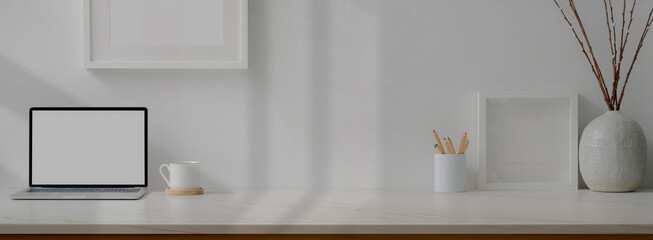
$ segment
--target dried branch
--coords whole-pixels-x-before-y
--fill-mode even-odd
[[[612,4],[612,0],[604,0],[604,6],[610,46],[613,75],[612,94],[608,89],[603,75],[601,71],[599,62],[598,62],[577,9],[573,0],[568,0],[570,8],[573,13],[584,38],[579,37],[578,33],[562,8],[558,3],[557,0],[553,0],[556,5],[560,10],[565,20],[571,29],[581,48],[600,87],[609,110],[619,110],[624,96],[626,87],[634,65],[650,28],[653,23],[653,8],[649,13],[647,20],[638,45],[635,49],[634,56],[625,78],[620,94],[618,90],[621,79],[621,69],[623,57],[628,41],[634,16],[634,9],[636,4],[636,0],[634,0],[629,12],[630,15],[627,28],[626,25],[626,16],[627,0],[623,0],[621,28],[619,38],[617,38],[617,33],[616,24],[614,18],[614,9]],[[608,12],[608,4],[610,8],[610,12]],[[619,45],[617,48],[617,41],[619,41]],[[585,46],[587,44],[587,51]]]
[[[634,18],[633,14],[635,5],[636,5],[636,0],[634,0],[630,11],[630,17],[627,29],[625,38],[621,45],[620,49],[620,54],[619,59],[617,62],[617,74],[618,80],[618,84],[621,78],[621,66],[623,58],[623,53],[627,45],[629,35],[631,27],[632,22]],[[625,0],[624,0],[624,2],[625,4]]]
[[[600,78],[599,77],[597,73],[594,68],[594,66],[591,61],[585,49],[584,44],[580,39],[575,29],[572,24],[568,19],[562,8],[559,5],[556,0],[553,0],[560,10],[565,20],[568,24],[574,35],[581,47],[581,50],[584,54],[590,65],[591,69],[594,74],[596,78]]]
[[[613,106],[616,106],[617,98],[617,92],[619,80],[620,78],[619,73],[617,69],[617,64],[619,63],[613,63],[613,71],[614,75],[613,84],[612,102]],[[626,0],[623,0],[622,15],[621,33],[620,38],[620,48],[623,41],[623,35],[625,20],[625,16]],[[612,19],[614,36],[614,43],[615,51],[618,51],[621,56],[622,54],[623,49],[619,48],[620,49],[617,49],[616,44],[617,39],[616,37],[615,24],[614,19]],[[617,61],[617,57],[615,54],[613,61]],[[611,6],[611,12],[612,10],[612,4]],[[612,17],[614,16],[613,14]]]
[[[617,50],[616,43],[616,33],[614,17],[613,7],[611,1],[612,0],[607,0],[609,1],[610,11],[611,15],[610,15],[612,26],[613,40],[612,45],[613,43],[613,47],[615,50],[615,54]],[[615,59],[616,57],[616,53],[614,57]]]
[[[638,54],[640,51],[643,45],[644,40],[650,28],[651,24],[653,21],[652,14],[653,16],[653,10],[652,8],[648,16],[644,30],[642,34],[638,45],[634,56],[625,80],[624,83],[619,99],[617,103],[616,110],[619,110],[622,102],[625,90],[627,84],[632,70],[635,62],[637,60]]]
[[[609,110],[614,110],[613,106],[610,103],[609,96],[605,82],[598,63],[593,52],[593,50],[588,38],[585,30],[576,8],[573,0],[569,0],[569,3],[572,10],[580,27],[592,58],[594,67],[598,76],[597,79],[601,88],[605,101],[608,106]]]
[[[610,0],[610,17],[608,13],[608,8],[606,0],[604,0],[604,5],[606,21],[607,28],[608,30],[609,42],[611,53],[611,58],[613,78],[613,90],[612,95],[610,98],[610,105],[614,106],[615,97],[616,93],[616,83],[617,85],[616,78],[617,80],[616,73],[616,63],[617,51],[615,43],[616,41],[616,35],[614,41],[613,40],[614,21],[613,14],[613,10],[612,5]],[[612,30],[611,28],[612,25]]]
[[[637,0],[634,0],[630,12],[630,17],[627,30],[626,32],[626,36],[623,43],[621,47],[623,49],[625,49],[630,31],[631,25],[634,18],[633,14],[635,5]],[[623,54],[622,55],[623,57]]]
[[[584,44],[578,35],[575,29],[572,24],[567,17],[565,13],[556,0],[553,0],[556,5],[560,10],[563,16],[563,17],[568,24],[579,44],[581,48],[580,48],[583,53],[585,56],[590,66],[592,71],[597,79],[601,79],[596,71],[594,66],[591,61],[586,50],[585,49]],[[604,95],[604,99],[607,99],[606,95],[606,91],[604,89],[601,85],[601,83],[599,80],[599,84],[601,87],[602,91]]]
[[[626,0],[623,0],[622,17],[621,31],[620,40],[620,54],[623,55],[622,53],[623,49],[624,36],[625,20],[626,2]]]
[[[609,16],[608,11],[607,2],[608,1],[604,0],[604,6],[606,21],[606,25],[608,30],[609,42],[611,52],[613,63],[614,61],[614,57],[616,54],[614,47],[613,49],[612,32],[610,27]]]
[[[616,104],[617,95],[618,91],[617,90],[619,85],[620,79],[620,69],[621,61],[623,57],[624,45],[624,38],[625,20],[626,4],[627,6],[626,0],[623,0],[622,15],[622,20],[621,29],[619,49],[619,59],[617,60],[615,78],[614,82],[612,100],[613,98],[613,105]],[[632,11],[631,13],[631,21],[632,19]]]

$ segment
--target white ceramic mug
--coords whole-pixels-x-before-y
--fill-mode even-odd
[[[172,162],[168,164],[162,164],[159,169],[161,175],[167,184],[169,188],[173,190],[194,189],[200,188],[200,161],[184,161],[182,162]],[[164,167],[168,169],[170,177],[169,179],[164,175],[163,170]]]
[[[466,192],[466,158],[465,154],[434,154],[434,190],[437,192]]]

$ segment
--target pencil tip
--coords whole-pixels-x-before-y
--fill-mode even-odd
[[[448,140],[451,140],[449,137]]]
[[[433,133],[437,133],[436,132],[433,128]]]

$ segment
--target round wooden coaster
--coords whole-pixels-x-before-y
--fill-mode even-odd
[[[204,188],[192,189],[175,190],[169,189],[171,188],[166,188],[166,194],[171,195],[200,195],[204,193]]]

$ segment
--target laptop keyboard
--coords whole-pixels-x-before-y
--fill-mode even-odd
[[[105,193],[109,192],[124,193],[134,193],[139,191],[141,189],[133,188],[33,188],[35,189],[30,189],[29,192],[67,192],[86,193],[90,192],[95,193]]]

